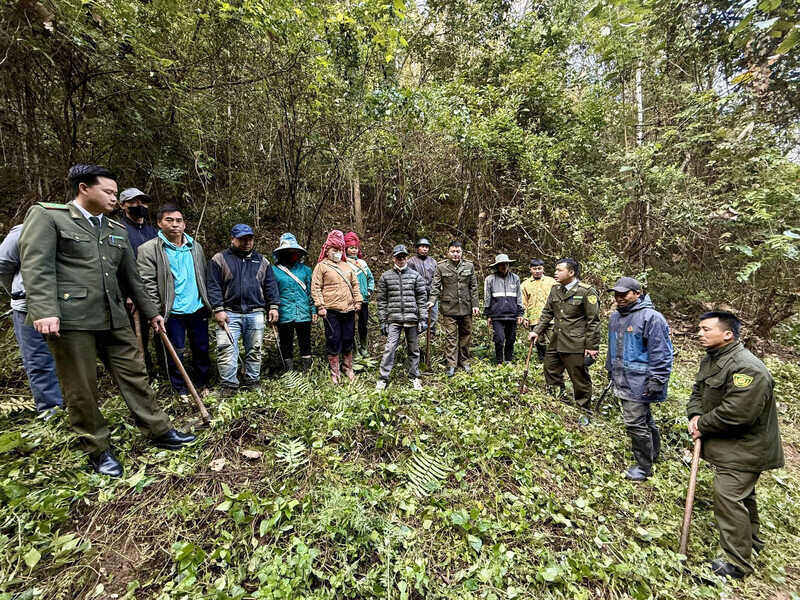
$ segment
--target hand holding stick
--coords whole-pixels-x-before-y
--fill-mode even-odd
[[[210,416],[206,408],[189,377],[172,344],[164,330],[159,331],[163,342],[185,382],[199,410],[204,423],[210,424]]]

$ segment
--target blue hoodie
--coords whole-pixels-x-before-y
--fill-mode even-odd
[[[633,305],[613,311],[609,321],[609,339],[606,366],[614,385],[614,392],[623,399],[640,402],[660,402],[666,399],[668,384],[673,362],[673,348],[670,338],[669,326],[662,314],[656,311],[649,296],[645,295],[637,300]]]

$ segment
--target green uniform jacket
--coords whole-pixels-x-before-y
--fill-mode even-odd
[[[596,291],[589,285],[580,281],[567,292],[562,285],[554,285],[550,290],[538,324],[533,330],[540,335],[553,328],[549,335],[548,350],[564,353],[582,353],[586,350],[598,350],[600,341],[600,323],[598,297]]]
[[[750,472],[758,472],[783,467],[784,461],[775,402],[773,395],[774,380],[765,365],[738,341],[722,348],[707,352],[701,363],[687,407],[687,414],[689,418],[699,415],[698,428],[702,434],[702,454],[705,459],[716,466]]]
[[[438,300],[440,304],[440,311],[443,315],[452,316],[462,316],[471,315],[473,308],[478,308],[478,289],[477,278],[473,263],[463,259],[457,263],[447,259],[438,262],[434,275],[429,301],[434,303]]]
[[[65,205],[44,203],[30,207],[26,216],[20,241],[22,271],[28,304],[28,323],[44,318],[55,317],[60,318],[60,328],[66,330],[104,330],[130,326],[124,303],[125,297],[131,297],[144,316],[149,319],[159,314],[157,308],[146,296],[129,241],[127,230],[123,225],[104,216],[98,238],[93,226],[72,202]]]

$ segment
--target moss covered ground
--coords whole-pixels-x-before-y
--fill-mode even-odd
[[[663,460],[648,483],[632,484],[621,477],[632,458],[618,409],[610,403],[586,425],[579,424],[580,411],[545,396],[540,364],[533,364],[528,394],[516,397],[523,361],[499,369],[477,359],[473,372],[446,379],[441,366],[425,377],[426,390],[416,393],[399,373],[385,393],[374,392],[374,369],[365,369],[355,385],[332,386],[320,364],[308,375],[267,379],[261,390],[223,400],[209,398],[213,421],[193,446],[174,453],[151,447],[130,420],[120,396],[110,395],[103,405],[126,475],[116,481],[90,473],[62,415],[46,423],[22,407],[20,388],[3,394],[0,428],[0,598],[256,599],[403,598],[800,598],[800,412],[796,400],[800,387],[800,367],[788,360],[766,359],[776,378],[787,467],[762,475],[757,492],[767,547],[757,559],[757,574],[740,584],[714,579],[703,563],[715,555],[717,539],[711,508],[711,469],[701,465],[688,559],[676,553],[689,470],[682,458],[690,445],[683,411],[700,353],[688,343],[679,349],[668,401],[654,410],[664,436]],[[166,409],[181,427],[192,427],[194,408],[165,396]],[[602,384],[602,367],[594,366],[595,378]],[[116,392],[107,378],[102,385]]]

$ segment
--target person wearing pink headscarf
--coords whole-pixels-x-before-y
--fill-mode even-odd
[[[326,338],[326,346],[332,381],[338,384],[340,376],[340,354],[342,370],[351,382],[356,378],[352,366],[353,356],[355,312],[361,309],[363,299],[356,274],[345,258],[345,244],[343,232],[334,229],[329,234],[321,250],[318,262],[312,273],[311,294],[319,316],[323,319]]]
[[[357,312],[357,326],[359,338],[359,354],[365,357],[369,355],[368,344],[369,300],[375,288],[375,279],[367,263],[363,258],[360,241],[356,233],[351,231],[344,235],[345,251],[347,261],[356,273],[361,293],[364,300],[360,311]]]

